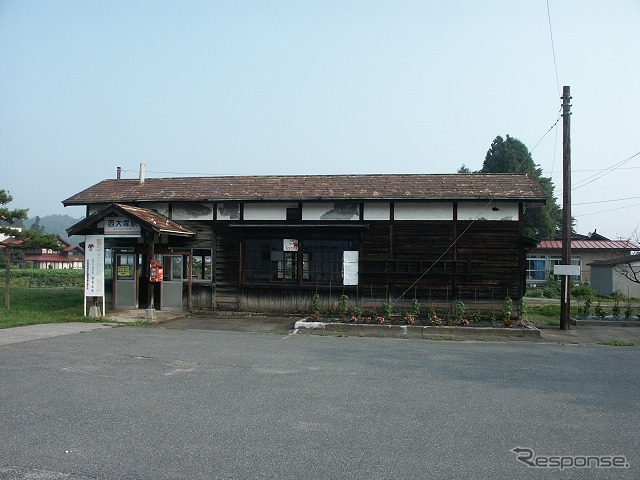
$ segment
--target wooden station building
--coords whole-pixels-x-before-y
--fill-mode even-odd
[[[86,205],[86,218],[67,230],[70,235],[104,235],[107,303],[111,308],[148,308],[152,297],[155,309],[171,309],[309,312],[311,296],[318,291],[325,301],[335,301],[343,294],[366,307],[387,300],[418,298],[421,302],[494,301],[501,303],[509,295],[516,304],[525,291],[526,254],[536,243],[523,236],[522,219],[525,209],[545,202],[546,194],[534,178],[525,174],[414,174],[190,177],[145,179],[141,168],[140,179],[106,179],[62,201],[65,206]],[[150,284],[150,260],[162,266],[162,282]]]

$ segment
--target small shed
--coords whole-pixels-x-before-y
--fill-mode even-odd
[[[640,254],[636,254],[611,260],[604,260],[596,261],[590,264],[592,281],[591,285],[595,293],[602,296],[610,296],[616,289],[620,291],[629,298],[640,298]]]

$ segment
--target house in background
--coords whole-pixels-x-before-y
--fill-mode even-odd
[[[577,276],[572,276],[572,284],[592,283],[591,264],[597,260],[609,260],[630,255],[633,251],[640,250],[640,244],[627,240],[611,240],[599,234],[595,231],[586,235],[572,234],[571,249],[572,265],[579,265],[581,274]],[[562,263],[562,239],[541,240],[535,248],[531,250],[527,256],[527,285],[533,287],[545,284],[549,275],[553,273],[554,265]]]
[[[522,235],[524,207],[544,203],[547,195],[534,178],[524,174],[379,175],[251,176],[163,178],[144,178],[142,164],[139,179],[106,179],[62,201],[65,206],[85,205],[87,217],[68,229],[69,235],[104,235],[106,302],[113,308],[158,308],[162,310],[201,309],[257,311],[309,311],[311,297],[319,292],[325,305],[343,295],[367,308],[401,298],[394,308],[405,308],[415,297],[424,304],[432,300],[452,308],[458,298],[471,308],[475,301],[499,305],[510,295],[515,306],[525,290],[526,254],[536,244]]]
[[[636,254],[609,260],[597,260],[590,264],[591,270],[591,286],[597,295],[608,296],[617,290],[621,291],[627,298],[640,298],[640,254]]]
[[[55,250],[51,249],[29,249],[25,251],[24,261],[27,268],[46,269],[82,269],[84,265],[84,251],[78,246],[73,245],[59,237],[57,240],[60,248]]]

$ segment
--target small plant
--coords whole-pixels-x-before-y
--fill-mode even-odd
[[[352,322],[354,322],[359,321],[362,317],[363,312],[361,307],[355,307],[353,311],[353,313],[351,317]]]
[[[455,310],[455,318],[457,323],[461,325],[466,325],[470,322],[464,318],[465,312],[465,306],[463,302],[460,301],[456,303]]]
[[[508,295],[505,299],[503,304],[502,315],[503,324],[509,328],[512,324],[511,314],[512,312],[512,300]]]
[[[450,310],[447,310],[445,314],[445,321],[447,326],[452,326],[453,324],[453,318],[452,314]]]
[[[337,311],[338,315],[341,320],[345,318],[347,313],[348,305],[348,296],[344,294],[339,298],[339,299],[337,307]]]
[[[633,313],[632,309],[630,305],[629,304],[625,310],[625,318],[631,318],[633,317]]]
[[[311,302],[311,306],[312,316],[314,320],[318,320],[320,316],[321,308],[320,294],[316,293],[312,296]]]
[[[587,297],[583,308],[583,312],[582,312],[585,318],[586,318],[590,316],[593,299],[592,297]]]
[[[542,286],[543,296],[547,298],[555,298],[559,297],[561,288],[561,283],[559,277],[552,274],[549,274],[543,287]]]
[[[595,315],[601,318],[603,318],[606,316],[606,312],[602,306],[600,300],[598,300],[598,301],[595,307],[594,306],[594,311]]]
[[[528,307],[525,300],[524,296],[522,297],[521,297],[519,301],[518,312],[518,317],[519,323],[524,320],[528,312]]]
[[[473,312],[472,317],[472,321],[475,323],[479,323],[481,320],[481,314],[479,310],[477,310]]]
[[[336,308],[335,302],[330,302],[328,307],[327,310],[327,317],[331,318],[332,316],[333,318]]]
[[[414,316],[415,318],[419,317],[420,313],[420,305],[419,301],[415,298],[411,301],[410,314]]]
[[[392,313],[392,306],[390,302],[389,301],[385,301],[384,303],[383,301],[382,312],[382,316],[386,319],[391,319]]]
[[[618,316],[619,318],[621,310],[620,301],[624,299],[624,294],[619,290],[615,290],[611,295],[613,302],[612,312],[613,316],[617,318]]]
[[[442,321],[435,313],[430,317],[430,321],[432,325],[436,326],[440,326],[442,325]]]
[[[432,303],[430,307],[427,308],[426,315],[427,320],[432,323],[432,320],[435,316],[436,318],[436,313]]]
[[[490,314],[490,323],[493,328],[497,322],[496,313],[496,312],[492,310]]]
[[[606,340],[599,343],[603,345],[614,346],[636,346],[637,344],[636,342],[632,341],[612,340]]]

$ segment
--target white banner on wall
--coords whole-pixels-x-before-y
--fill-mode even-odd
[[[86,301],[87,297],[102,297],[103,301],[103,307],[102,314],[104,317],[104,235],[87,235],[85,238],[85,277],[84,302],[85,306],[84,311],[86,316]]]
[[[359,257],[359,251],[344,251],[343,258],[343,276],[344,274],[343,283],[345,285],[358,285]]]

